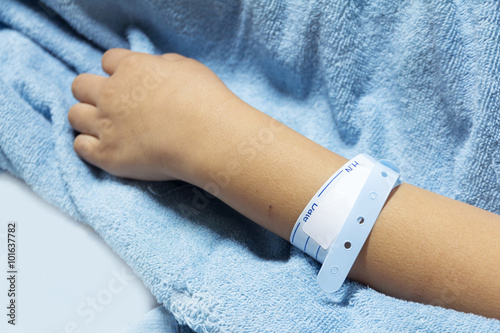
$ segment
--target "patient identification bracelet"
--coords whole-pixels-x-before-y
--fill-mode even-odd
[[[326,292],[333,292],[340,289],[372,229],[391,191],[400,184],[399,175],[400,170],[393,162],[386,160],[378,161],[366,154],[360,154],[353,158],[328,179],[311,200],[297,220],[290,237],[290,242],[295,246],[323,264],[317,277],[318,285]]]

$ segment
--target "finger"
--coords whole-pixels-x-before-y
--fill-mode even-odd
[[[122,60],[135,52],[130,51],[130,50],[118,48],[114,48],[109,50],[105,52],[102,58],[102,68],[107,74],[112,75]]]
[[[99,139],[93,136],[84,134],[80,134],[74,139],[73,147],[78,156],[86,161],[91,164],[98,166],[98,162],[97,157],[98,147],[100,143]]]
[[[68,120],[73,129],[81,133],[98,137],[97,121],[98,119],[98,110],[95,106],[88,104],[78,103],[71,107],[68,113]]]
[[[81,102],[89,104],[96,105],[100,93],[106,80],[104,77],[97,75],[85,73],[77,76],[74,80],[72,86],[72,92],[75,98]]]

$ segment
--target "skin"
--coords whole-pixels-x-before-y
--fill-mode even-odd
[[[68,114],[70,125],[80,133],[74,140],[74,150],[84,160],[116,176],[142,180],[182,180],[200,187],[213,194],[244,215],[288,241],[296,220],[310,199],[331,175],[346,162],[344,158],[319,145],[247,104],[234,95],[212,71],[197,61],[175,54],[156,56],[112,48],[102,58],[103,69],[110,77],[82,74],[73,81],[72,91],[79,103],[71,107]],[[390,196],[348,277],[395,297],[500,319],[500,241],[500,216],[410,185],[403,182]]]

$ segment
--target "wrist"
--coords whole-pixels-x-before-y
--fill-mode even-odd
[[[233,130],[235,114],[242,115],[244,107],[250,107],[229,91],[229,93],[222,92],[217,95],[213,95],[205,101],[204,105],[199,107],[198,113],[210,115],[192,126],[186,122],[184,131],[189,132],[188,139],[180,142],[175,142],[176,147],[172,149],[172,142],[165,143],[171,147],[164,147],[164,151],[174,150],[177,153],[168,155],[164,154],[162,165],[163,172],[166,178],[173,173],[171,166],[174,160],[176,165],[174,172],[175,178],[203,188],[209,176],[210,171],[215,170],[219,170],[221,165],[226,157],[225,152],[234,141],[238,140],[238,131]]]
[[[215,196],[228,186],[230,181],[238,178],[242,172],[266,146],[280,128],[286,126],[281,123],[247,104],[238,98],[230,98],[215,108],[213,113],[217,115],[210,127],[209,132],[201,141],[200,145],[195,149],[191,157],[191,171],[187,181],[205,190]]]

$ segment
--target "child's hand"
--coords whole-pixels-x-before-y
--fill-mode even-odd
[[[79,75],[73,82],[72,89],[75,98],[82,102],[72,106],[68,114],[69,123],[79,133],[74,142],[74,148],[78,155],[90,163],[117,176],[145,180],[164,180],[179,179],[189,181],[190,176],[205,158],[203,152],[210,149],[210,145],[214,143],[209,139],[214,131],[221,129],[227,105],[240,101],[211,70],[197,61],[175,54],[167,54],[160,56],[132,52],[124,49],[112,49],[105,53],[102,59],[102,65],[109,78],[88,74]]]

